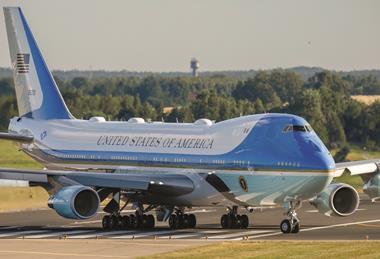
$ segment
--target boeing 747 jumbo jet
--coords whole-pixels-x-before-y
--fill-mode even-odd
[[[10,7],[4,9],[19,115],[10,121],[8,133],[1,133],[0,138],[19,142],[21,150],[45,166],[46,170],[27,170],[0,168],[0,179],[28,180],[30,185],[41,186],[51,195],[47,204],[61,216],[70,219],[88,219],[97,214],[101,202],[106,202],[104,210],[107,214],[102,221],[103,228],[153,228],[156,221],[168,221],[170,228],[194,228],[196,224],[196,215],[186,213],[187,209],[199,206],[220,206],[228,208],[228,212],[221,216],[221,227],[226,228],[247,228],[249,224],[248,215],[238,215],[238,207],[244,207],[250,213],[257,207],[284,206],[287,217],[280,224],[281,232],[296,233],[300,231],[300,222],[295,213],[303,201],[310,201],[322,213],[327,215],[348,216],[355,212],[359,204],[359,196],[355,189],[345,184],[332,183],[333,178],[342,174],[345,168],[353,174],[362,174],[366,182],[364,189],[373,199],[380,196],[380,176],[377,161],[363,161],[352,163],[336,164],[328,150],[304,118],[288,114],[260,114],[240,117],[215,123],[207,119],[199,119],[193,123],[178,123],[146,122],[141,118],[132,118],[125,122],[110,122],[99,116],[85,120],[75,119],[66,106],[57,86],[44,60],[23,14],[20,8]],[[122,215],[123,208],[130,203],[137,211],[131,215]],[[155,216],[147,212],[155,212]]]

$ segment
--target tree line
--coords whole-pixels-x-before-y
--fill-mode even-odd
[[[208,77],[193,78],[189,77],[166,77],[158,76],[136,77],[92,78],[78,77],[68,80],[61,80],[56,76],[56,81],[70,110],[76,118],[88,119],[93,116],[102,116],[110,120],[127,120],[132,117],[141,117],[147,120],[156,120],[170,122],[192,122],[199,118],[208,118],[212,120],[219,121],[239,116],[258,113],[271,112],[291,113],[304,117],[312,126],[328,147],[333,148],[337,147],[344,148],[348,142],[374,149],[380,149],[380,102],[376,102],[370,105],[366,105],[349,98],[354,94],[380,94],[380,83],[374,76],[355,76],[326,71],[317,72],[306,80],[296,73],[284,70],[258,71],[253,77],[243,80],[223,75],[215,75]],[[0,127],[3,131],[8,125],[10,117],[17,115],[17,109],[12,78],[2,78],[0,82]],[[169,106],[173,108],[168,110],[163,108]]]

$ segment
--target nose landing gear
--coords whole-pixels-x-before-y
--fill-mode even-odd
[[[298,233],[300,230],[300,222],[297,216],[296,210],[300,208],[301,206],[301,202],[299,201],[292,201],[290,202],[289,203],[289,208],[286,213],[287,217],[287,219],[285,219],[281,222],[280,226],[280,230],[285,234],[292,233]]]
[[[247,215],[245,214],[241,215],[237,214],[237,212],[238,206],[233,206],[232,209],[229,209],[229,213],[225,214],[221,217],[221,224],[222,228],[226,229],[229,228],[240,228],[245,229],[247,228],[249,224],[249,220]]]

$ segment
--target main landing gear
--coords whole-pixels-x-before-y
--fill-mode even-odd
[[[139,203],[136,203],[136,210],[135,214],[125,215],[120,215],[129,202],[128,199],[121,208],[120,204],[121,198],[120,199],[121,194],[119,190],[112,193],[112,198],[103,210],[110,215],[105,215],[102,220],[102,227],[105,229],[147,229],[154,228],[155,223],[155,219],[153,215],[149,214],[144,214],[150,211],[155,207],[153,206],[148,206],[145,210],[143,205]],[[106,197],[111,193],[106,192],[102,195],[104,199]]]
[[[102,220],[102,225],[104,229],[147,229],[154,228],[155,222],[154,216],[150,214],[143,214],[136,212],[135,214],[127,215],[114,214],[112,215],[105,215]]]
[[[194,214],[185,214],[181,211],[177,211],[169,216],[169,225],[170,229],[189,228],[195,228],[196,224],[196,218]]]
[[[281,231],[285,234],[292,233],[298,233],[300,230],[300,222],[297,216],[296,209],[300,208],[301,206],[301,202],[299,201],[292,201],[290,202],[289,203],[289,208],[286,213],[287,217],[287,218],[282,221],[280,225],[280,227]]]
[[[236,229],[240,228],[245,229],[247,228],[249,224],[249,220],[247,215],[245,214],[241,215],[237,214],[238,206],[233,206],[232,209],[229,209],[229,213],[225,214],[221,217],[221,224],[222,228],[226,229],[229,228],[236,228]]]

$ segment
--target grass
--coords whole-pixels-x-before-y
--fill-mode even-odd
[[[40,187],[0,187],[0,211],[9,211],[18,210],[47,208],[48,193],[44,189]]]
[[[336,259],[355,258],[380,258],[380,250],[378,249],[380,241],[323,241],[319,242],[315,241],[259,241],[257,242],[243,241],[241,242],[224,242],[210,245],[194,247],[167,253],[159,254],[148,257],[151,258],[189,258],[193,259],[220,258],[332,258]]]
[[[0,167],[24,168],[35,169],[42,169],[42,166],[24,153],[25,152],[19,151],[19,150],[18,146],[13,142],[12,141],[0,140]]]
[[[365,160],[377,158],[380,158],[380,151],[368,151],[357,146],[350,146],[350,152],[347,157],[347,160],[352,161],[361,160]]]
[[[46,208],[47,204],[48,194],[43,188],[39,187],[0,187],[0,211],[7,211],[12,210],[27,209]],[[0,140],[0,167],[24,168],[35,169],[42,169],[42,166],[29,157],[24,152],[20,151],[18,147],[15,143],[10,141]]]

